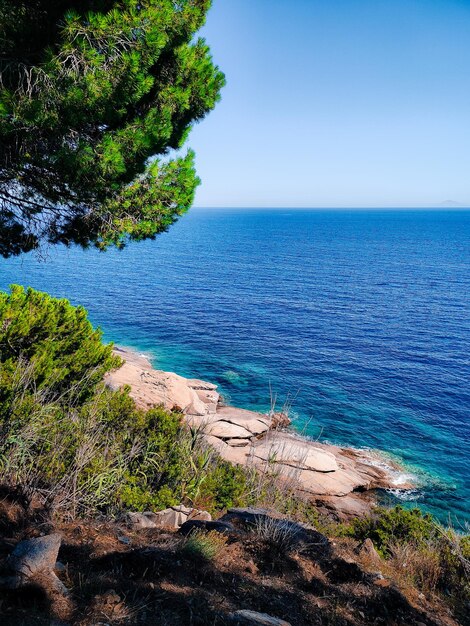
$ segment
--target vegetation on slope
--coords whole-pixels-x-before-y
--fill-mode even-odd
[[[46,496],[50,506],[72,515],[128,508],[141,510],[148,508],[158,509],[187,500],[203,499],[206,506],[213,510],[234,505],[246,489],[243,472],[216,458],[212,451],[202,446],[197,434],[183,427],[181,414],[158,407],[146,412],[137,408],[126,390],[114,391],[105,386],[102,375],[111,368],[118,366],[121,360],[112,354],[112,345],[102,345],[100,332],[93,329],[83,308],[71,306],[66,300],[58,300],[42,293],[13,286],[10,294],[0,294],[0,467],[4,481],[32,490],[41,490]]]
[[[470,598],[469,578],[470,538],[441,527],[428,515],[399,507],[375,512],[372,516],[343,525],[321,518],[313,505],[286,491],[270,477],[263,477],[226,463],[200,441],[199,435],[184,425],[181,414],[156,407],[148,411],[137,409],[127,390],[113,391],[103,384],[103,374],[120,363],[109,344],[104,346],[100,332],[92,327],[83,309],[34,290],[13,286],[10,293],[0,294],[0,469],[1,475],[0,526],[10,539],[14,530],[18,534],[35,532],[31,504],[40,502],[40,529],[47,519],[67,530],[66,523],[87,524],[98,516],[107,519],[126,510],[157,510],[184,502],[208,510],[216,516],[233,505],[264,505],[294,519],[312,524],[350,556],[357,543],[371,538],[380,560],[371,564],[394,589],[400,589],[408,599],[380,591],[380,585],[352,565],[341,565],[341,574],[335,570],[338,556],[298,554],[287,524],[280,529],[268,523],[255,529],[256,548],[250,535],[235,547],[213,534],[201,532],[165,556],[161,550],[154,566],[166,568],[168,559],[186,558],[212,572],[204,585],[217,586],[213,560],[228,558],[222,578],[241,578],[236,558],[253,558],[257,564],[253,571],[275,578],[286,570],[293,581],[288,591],[298,604],[296,622],[316,613],[307,592],[320,599],[325,609],[314,623],[336,624],[381,623],[391,607],[379,603],[401,600],[404,613],[418,623],[419,613],[410,608],[420,593],[432,606],[445,603],[464,624]],[[143,545],[142,554],[110,557],[111,572],[105,562],[92,565],[103,570],[100,580],[116,579],[113,585],[127,588],[116,572],[128,561],[140,583],[133,583],[126,592],[141,596],[142,586],[149,584],[148,559]],[[365,586],[355,601],[368,620],[359,622],[350,619],[344,590],[334,585]],[[13,497],[25,503],[22,523],[12,526],[11,515],[2,512]],[[200,579],[177,568],[170,578],[175,585],[195,584]],[[89,603],[91,589],[77,587],[80,602]],[[165,623],[178,623],[182,610],[178,609]],[[6,552],[12,545],[0,537],[0,549]],[[306,580],[319,567],[315,584]],[[209,612],[217,623],[217,609],[211,605]],[[253,597],[251,601],[262,608],[267,603]],[[244,595],[242,582],[233,592]],[[79,562],[69,555],[75,569]],[[113,538],[121,530],[109,530]],[[335,598],[333,605],[322,597]]]

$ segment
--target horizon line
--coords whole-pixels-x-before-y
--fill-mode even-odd
[[[241,205],[194,205],[190,208],[197,209],[245,209],[249,210],[258,209],[289,210],[356,210],[360,211],[375,210],[403,211],[410,210],[435,211],[466,211],[470,210],[470,204],[459,206],[441,206],[437,205],[431,206],[422,205],[416,206],[352,206],[284,206],[280,205],[276,206],[262,205],[257,206]]]

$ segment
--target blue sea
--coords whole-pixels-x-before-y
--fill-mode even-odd
[[[0,287],[4,289],[11,283],[21,283],[86,306],[94,324],[101,326],[107,339],[150,355],[156,367],[217,382],[228,401],[240,406],[265,410],[276,395],[278,408],[290,402],[296,428],[315,438],[357,447],[383,450],[402,462],[419,486],[411,494],[388,494],[389,501],[406,499],[457,525],[470,520],[470,211],[433,211],[194,209],[157,240],[128,246],[124,251],[99,252],[76,249],[52,249],[44,262],[31,255],[0,261]]]

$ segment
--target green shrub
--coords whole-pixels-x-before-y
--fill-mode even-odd
[[[409,542],[416,544],[424,544],[436,535],[435,524],[431,515],[422,513],[418,508],[406,509],[400,506],[389,509],[378,509],[369,517],[356,518],[348,525],[343,528],[343,534],[362,541],[367,538],[371,539],[378,550],[385,557],[390,556],[392,546]]]
[[[91,396],[106,372],[119,364],[121,360],[112,354],[112,344],[104,345],[101,340],[102,334],[100,330],[94,330],[84,308],[71,306],[67,300],[59,300],[31,289],[24,290],[21,286],[12,286],[10,294],[0,292],[0,417],[8,415],[21,395],[24,411],[28,410],[30,391],[41,391],[49,400],[61,398],[69,402],[82,402]]]
[[[198,500],[206,508],[212,512],[227,509],[234,506],[238,506],[247,502],[248,482],[248,474],[246,470],[239,466],[234,466],[223,460],[218,459],[211,468],[201,488]]]
[[[56,506],[72,514],[120,508],[157,510],[183,502],[193,503],[202,499],[213,512],[240,502],[246,490],[245,470],[231,466],[201,444],[199,435],[183,426],[181,414],[158,407],[145,411],[138,409],[129,395],[129,387],[115,392],[103,384],[104,373],[121,362],[112,355],[112,345],[102,345],[100,331],[94,330],[87,318],[85,310],[31,289],[13,287],[10,294],[0,294],[0,467],[4,481],[47,492]]]

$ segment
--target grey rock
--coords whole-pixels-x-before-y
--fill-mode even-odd
[[[156,522],[147,515],[143,513],[134,512],[130,512],[126,514],[125,519],[126,523],[134,530],[139,530],[149,528],[156,528]]]
[[[156,514],[158,518],[156,525],[160,527],[174,528],[178,528],[185,523],[188,518],[189,513],[183,512],[183,510],[178,510],[178,506],[174,508],[171,508],[161,511]],[[189,508],[189,512],[191,511]]]
[[[278,618],[273,617],[267,614],[248,610],[239,610],[229,614],[229,618],[232,623],[242,626],[291,626],[290,623]]]
[[[12,575],[0,580],[0,585],[5,588],[16,589],[20,588],[33,580],[43,585],[45,584],[47,589],[62,595],[68,595],[68,590],[56,575],[53,570],[61,571],[60,565],[65,569],[63,565],[56,560],[61,543],[61,535],[55,532],[54,534],[22,541],[17,545],[6,561],[6,568]]]
[[[57,557],[61,542],[61,535],[55,532],[54,534],[22,541],[17,545],[12,553],[7,560],[7,566],[14,574],[25,579],[33,577],[40,572],[53,572],[57,561]]]

